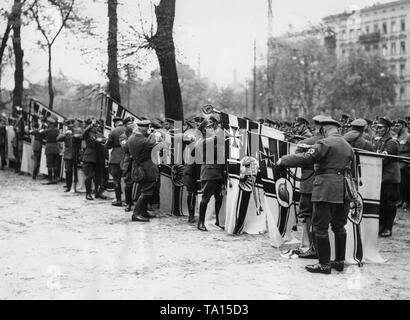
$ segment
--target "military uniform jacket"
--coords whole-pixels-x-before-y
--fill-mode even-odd
[[[108,139],[105,145],[107,149],[112,149],[109,159],[109,164],[121,164],[123,160],[124,156],[124,152],[121,147],[121,145],[119,139],[120,136],[125,133],[125,126],[121,125],[113,129],[109,134]]]
[[[304,153],[288,155],[281,158],[281,165],[288,167],[305,167],[314,164],[315,174],[313,184],[312,197],[311,202],[344,203],[344,194],[345,196],[343,170],[350,168],[353,157],[353,151],[351,147],[343,137],[338,133],[333,133],[315,143],[308,151]]]
[[[399,163],[392,159],[384,158],[383,160],[382,179],[382,183],[400,183],[401,178],[400,173]],[[376,152],[381,153],[385,152],[390,155],[399,155],[399,144],[397,141],[393,140],[390,133],[387,133],[376,142]]]
[[[224,150],[218,150],[217,135],[215,135],[214,138],[209,138],[202,140],[198,142],[198,146],[196,149],[200,154],[200,158],[206,162],[206,157],[203,156],[206,155],[206,150],[209,150],[210,148],[214,148],[214,164],[209,164],[205,163],[201,165],[200,178],[201,181],[212,180],[219,180],[224,179],[224,174],[225,164],[218,164],[217,161],[218,154],[224,154]],[[222,143],[219,147],[223,148],[224,146]]]
[[[314,169],[313,164],[310,165],[302,168],[302,172],[300,184],[300,193],[309,194],[311,194],[313,190],[313,185],[314,175],[313,177]],[[316,142],[323,138],[323,136],[321,135],[315,135],[311,137],[301,141],[300,140],[300,144],[311,145],[313,146]],[[300,149],[296,149],[296,153],[304,153]]]
[[[92,163],[96,163],[96,142],[97,135],[96,128],[92,126],[94,125],[90,125],[84,130],[83,134],[83,138],[85,142],[85,149],[82,157],[82,161],[85,162]]]
[[[124,152],[124,157],[123,161],[121,165],[121,169],[123,173],[127,172],[131,170],[132,160],[131,154],[130,154],[128,142],[128,138],[125,133],[120,135],[119,139],[121,147]]]
[[[349,144],[354,148],[360,149],[368,151],[374,151],[372,143],[368,140],[365,139],[362,133],[356,130],[352,130],[346,133],[343,136]]]
[[[63,159],[68,160],[72,160],[73,158],[73,140],[72,136],[70,136],[63,134],[61,134],[57,137],[57,141],[60,142],[64,142],[64,152]]]
[[[158,165],[154,163],[151,159],[151,152],[155,145],[157,144],[155,140],[155,136],[153,135],[146,137],[140,133],[133,133],[128,140],[128,145],[131,156],[133,160],[132,165],[140,165],[144,172],[144,179],[140,182],[153,182],[158,179],[159,175]]]
[[[399,143],[399,155],[402,156],[406,157],[410,157],[410,134],[406,131],[408,130],[403,130],[403,132],[398,136],[397,140]],[[402,168],[409,165],[402,162],[400,162],[399,165],[400,168]]]
[[[57,141],[57,137],[60,135],[59,129],[54,127],[55,128],[50,128],[43,130],[45,131],[40,131],[41,135],[41,138],[46,140],[45,150],[45,154],[58,154],[60,153],[60,149],[59,145]]]
[[[32,147],[32,151],[35,152],[40,152],[42,147],[42,135],[38,129],[33,129],[35,130],[30,131],[30,134],[34,136],[34,138],[31,145]]]

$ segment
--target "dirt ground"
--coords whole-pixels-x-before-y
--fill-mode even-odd
[[[148,223],[130,222],[130,213],[125,213],[123,208],[112,207],[109,200],[86,201],[84,194],[63,193],[63,182],[56,185],[42,185],[42,181],[33,181],[28,175],[19,176],[8,170],[0,172],[0,299],[247,299],[410,299],[410,212],[399,211],[392,237],[378,240],[381,256],[389,260],[384,264],[367,264],[360,268],[351,265],[342,273],[335,272],[330,275],[309,274],[303,267],[311,261],[299,259],[286,259],[280,256],[281,249],[271,247],[267,234],[232,236],[217,227],[208,224],[210,232],[200,232],[191,224],[187,224],[187,217],[172,217],[164,212]],[[296,235],[300,240],[301,230]]]

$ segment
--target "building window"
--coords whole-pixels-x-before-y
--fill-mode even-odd
[[[401,41],[400,44],[400,54],[405,54],[406,52],[406,45],[405,41]]]
[[[379,49],[379,45],[378,44],[374,44],[373,47],[374,50],[378,50]]]
[[[404,87],[400,87],[400,95],[398,96],[400,96],[399,100],[403,100],[405,95],[405,88]]]
[[[367,24],[365,28],[366,33],[369,33],[370,32],[370,28]]]
[[[365,50],[366,52],[370,52],[370,45],[365,45]]]
[[[402,19],[401,22],[401,31],[405,31],[406,29],[405,19]]]
[[[405,77],[405,64],[400,64],[400,77],[403,78]]]
[[[392,21],[391,24],[391,32],[396,32],[397,31],[396,28],[396,21]]]
[[[346,32],[344,29],[342,32],[342,40],[346,40]]]
[[[397,43],[393,42],[391,44],[391,55],[396,55],[396,44]]]
[[[385,22],[383,22],[382,26],[383,34],[387,34],[387,23]]]
[[[378,24],[374,24],[374,32],[378,32],[379,30]]]
[[[361,34],[361,28],[357,29],[357,35],[360,36]]]
[[[342,51],[342,57],[345,57],[346,55],[346,51],[344,48]]]
[[[354,29],[350,29],[349,32],[349,39],[353,39],[354,37]]]
[[[383,44],[382,47],[382,54],[383,56],[387,56],[387,44]]]
[[[393,75],[397,75],[396,72],[396,65],[394,64],[395,65],[391,65],[390,68],[390,73]]]

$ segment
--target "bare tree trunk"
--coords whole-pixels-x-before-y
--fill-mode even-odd
[[[161,0],[159,4],[155,7],[155,11],[157,23],[157,31],[155,35],[149,39],[150,46],[155,50],[159,63],[162,82],[165,105],[165,117],[183,121],[184,117],[182,100],[176,65],[175,48],[173,38],[173,29],[175,13],[175,0]]]
[[[14,75],[15,85],[13,92],[13,106],[12,113],[14,117],[17,113],[15,108],[22,105],[23,95],[23,82],[24,78],[23,65],[23,57],[24,53],[21,47],[21,17],[22,7],[21,0],[15,0],[14,3],[12,12],[13,36],[13,47],[15,58],[15,71]]]
[[[117,10],[118,0],[108,0],[108,14],[109,20],[108,43],[108,68],[107,75],[109,80],[108,89],[110,95],[113,99],[119,103],[121,103],[120,90],[118,70],[117,61],[117,50],[118,52],[117,43],[117,31],[118,27]]]
[[[52,48],[50,44],[48,47],[48,80],[49,98],[49,103],[48,107],[53,111],[54,94],[52,76],[52,69],[51,65],[52,57]]]
[[[12,26],[10,22],[10,18],[9,17],[8,21],[2,40],[0,47],[0,107],[2,104],[2,93],[1,85],[2,75],[3,59],[4,53],[7,46],[7,42],[9,38],[10,32],[12,28]]]

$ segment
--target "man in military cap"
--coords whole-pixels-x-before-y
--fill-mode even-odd
[[[373,151],[373,147],[371,142],[363,138],[364,130],[364,129],[367,125],[367,122],[363,119],[358,118],[351,122],[351,130],[344,134],[343,136],[346,140],[352,147],[353,148],[362,149],[368,151]]]
[[[408,133],[407,122],[402,119],[398,119],[395,123],[393,129],[397,134],[397,140],[399,143],[399,155],[405,157],[410,157],[410,134]],[[407,210],[407,206],[410,200],[410,167],[407,163],[400,162],[399,164],[401,176],[400,187],[400,195],[401,203],[397,206]]]
[[[150,120],[144,120],[139,122],[137,128],[128,140],[128,147],[133,160],[132,164],[133,168],[132,171],[137,166],[141,167],[144,174],[142,180],[138,182],[141,193],[135,205],[132,217],[132,221],[148,222],[150,218],[156,217],[148,212],[147,211],[147,205],[153,193],[159,175],[158,166],[152,161],[151,156],[152,150],[157,143],[156,136],[155,134],[149,134],[148,130],[150,125]]]
[[[107,142],[105,144],[106,149],[112,149],[109,159],[109,164],[110,174],[112,175],[114,183],[116,200],[111,204],[114,206],[122,206],[122,201],[121,197],[122,193],[121,186],[121,179],[122,173],[121,168],[121,164],[124,158],[124,152],[121,147],[119,139],[120,135],[125,134],[125,127],[123,124],[123,119],[119,117],[114,117],[113,122],[115,127],[109,134]]]
[[[277,165],[280,167],[303,167],[309,165],[314,164],[315,174],[312,193],[313,210],[312,223],[313,223],[316,242],[316,248],[319,260],[319,264],[306,266],[307,271],[314,273],[330,274],[332,266],[339,271],[343,271],[344,265],[346,242],[346,232],[345,227],[350,206],[350,202],[345,199],[345,192],[344,175],[350,170],[353,157],[353,151],[351,147],[341,135],[338,130],[341,124],[329,117],[320,119],[320,131],[325,137],[318,141],[305,153],[294,154],[285,156],[278,160]],[[335,236],[335,261],[330,262],[330,245],[328,231],[329,223]]]
[[[195,150],[200,153],[200,159],[205,159],[205,161],[201,167],[200,177],[202,190],[202,197],[199,208],[199,218],[197,228],[202,231],[207,231],[205,224],[205,217],[208,203],[213,195],[215,199],[215,208],[216,220],[215,225],[221,227],[219,223],[219,212],[221,208],[223,199],[222,189],[224,184],[225,168],[223,164],[217,162],[218,154],[224,154],[224,150],[219,150],[220,147],[224,147],[224,144],[218,144],[218,139],[221,139],[221,132],[218,128],[218,122],[215,121],[216,117],[210,117],[202,122],[198,129],[204,133],[205,138],[197,141]],[[204,156],[203,151],[213,149],[214,159],[209,159],[208,155]]]
[[[398,201],[399,197],[400,170],[398,162],[394,159],[384,158],[383,160],[381,193],[379,217],[379,235],[383,237],[388,237],[392,235],[392,230],[393,224],[396,214],[396,202]],[[386,117],[380,117],[376,126],[376,133],[379,138],[375,145],[376,152],[391,155],[399,155],[399,143],[392,139],[390,131],[392,124],[391,120]]]
[[[40,130],[41,135],[41,139],[46,139],[45,152],[47,162],[48,174],[48,180],[49,180],[47,184],[56,184],[57,180],[58,170],[57,171],[58,163],[58,158],[60,151],[59,146],[57,142],[57,137],[59,136],[60,132],[57,126],[57,119],[51,116],[47,118],[48,129]]]
[[[95,186],[94,190],[95,198],[104,200],[108,198],[103,194],[106,188],[109,174],[107,168],[106,163],[108,159],[108,151],[105,145],[107,140],[104,134],[105,122],[101,119],[96,121],[96,140],[100,142],[95,144],[96,158],[95,168],[94,185]]]
[[[124,119],[124,124],[126,128],[125,132],[119,138],[120,143],[122,148],[124,152],[124,158],[123,162],[121,166],[122,172],[122,176],[124,177],[125,189],[124,188],[126,206],[125,209],[126,212],[130,212],[132,210],[133,200],[132,194],[133,192],[134,182],[131,177],[132,163],[132,157],[130,153],[128,144],[128,140],[133,133],[137,126],[131,119]]]
[[[73,180],[74,167],[73,136],[73,131],[74,119],[69,119],[71,120],[66,121],[67,130],[59,135],[56,140],[59,142],[64,142],[64,152],[63,157],[65,168],[66,187],[65,192],[70,192]]]
[[[307,234],[309,241],[309,248],[307,251],[299,253],[299,258],[313,259],[318,257],[317,256],[315,245],[315,239],[312,222],[313,204],[311,200],[312,196],[314,175],[314,169],[313,164],[302,168],[302,172],[299,190],[300,194],[299,207],[299,215],[305,219],[305,231]],[[312,118],[315,126],[315,131],[313,136],[299,142],[297,145],[296,153],[302,153],[308,150],[318,141],[324,137],[320,130],[321,125],[320,121],[326,117],[319,115]]]
[[[92,196],[92,182],[95,176],[96,162],[97,153],[96,152],[96,143],[102,143],[102,139],[98,137],[97,126],[98,128],[97,120],[94,118],[89,118],[86,122],[86,127],[83,132],[83,138],[85,142],[85,147],[82,158],[83,164],[83,169],[85,177],[86,197],[87,200],[95,200]]]

